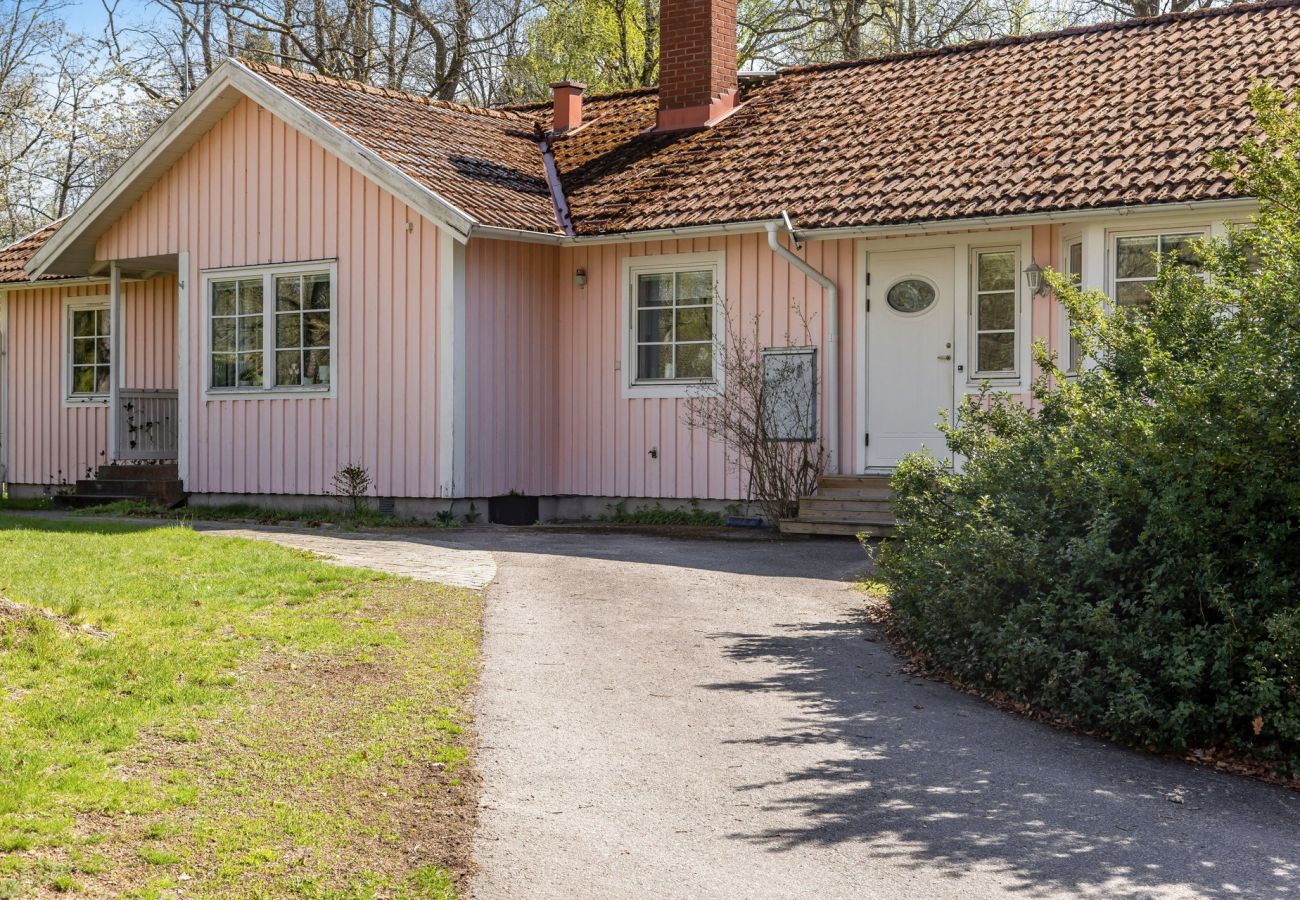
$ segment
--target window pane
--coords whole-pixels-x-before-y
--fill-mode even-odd
[[[1155,256],[1157,249],[1157,238],[1153,236],[1119,238],[1117,244],[1116,278],[1154,277],[1158,271]]]
[[[78,366],[73,368],[72,392],[80,394],[89,394],[94,392],[95,379],[93,366],[83,367]]]
[[[261,352],[255,353],[240,353],[237,358],[237,385],[242,386],[253,386],[260,387],[263,382],[262,372],[263,366],[263,358]]]
[[[297,276],[276,279],[276,308],[280,311],[296,311],[302,307],[300,278]]]
[[[215,282],[212,286],[212,314],[217,316],[232,315],[236,313],[235,296],[235,282]]]
[[[235,383],[235,357],[231,354],[213,355],[212,362],[212,386],[217,387],[233,387]]]
[[[978,369],[982,372],[1001,372],[1014,370],[1014,334],[1010,333],[980,334],[978,340]]]
[[[638,331],[637,338],[638,342],[666,341],[672,339],[673,312],[668,309],[653,309],[639,310],[637,315],[638,321]]]
[[[711,341],[713,336],[712,331],[712,307],[702,307],[698,308],[679,309],[676,314],[676,330],[675,341]]]
[[[1015,325],[1015,294],[1011,293],[981,294],[978,303],[979,320],[977,326],[977,330],[1006,329],[1013,329]]]
[[[95,338],[74,338],[73,343],[73,364],[91,364],[95,362]]]
[[[94,310],[73,310],[73,335],[78,337],[85,336],[95,336],[95,326],[96,319]]]
[[[677,365],[676,376],[680,378],[709,378],[713,376],[712,361],[712,343],[679,345],[676,349]]]
[[[240,314],[262,313],[263,308],[263,284],[261,279],[250,279],[238,282],[238,305]]]
[[[1016,282],[1015,259],[1015,252],[984,253],[979,255],[978,275],[979,291],[1014,291]]]
[[[326,385],[330,384],[331,371],[329,350],[310,350],[305,353],[305,366],[303,383]]]
[[[330,286],[328,274],[304,276],[304,290],[306,298],[306,309],[328,310],[330,303]]]
[[[1200,234],[1178,234],[1161,236],[1160,245],[1162,254],[1175,254],[1178,262],[1196,271],[1200,270],[1200,264],[1193,247],[1192,243],[1199,238]]]
[[[303,335],[304,345],[310,347],[328,347],[330,343],[330,321],[328,313],[308,313],[303,315]]]
[[[1073,243],[1068,247],[1067,272],[1071,277],[1072,282],[1077,286],[1081,283],[1082,277],[1082,243]]]
[[[687,305],[695,303],[712,303],[714,296],[713,274],[711,270],[677,273],[677,305]]]
[[[106,366],[110,360],[111,345],[109,337],[102,337],[95,340],[95,347],[96,355],[95,362]]]
[[[673,294],[673,276],[666,274],[638,275],[637,306],[650,306],[671,305]]]
[[[235,347],[235,321],[232,317],[225,319],[216,319],[212,320],[211,343],[211,350],[216,351],[233,351]]]
[[[105,308],[96,311],[96,327],[98,335],[105,336],[111,334],[111,314],[109,309]]]
[[[638,358],[638,366],[637,377],[644,379],[663,379],[672,377],[672,346],[667,344],[643,345],[637,348]]]
[[[277,315],[276,344],[277,348],[295,348],[301,346],[301,316],[294,314]]]
[[[1150,289],[1151,282],[1126,282],[1116,285],[1116,302],[1121,306],[1139,306],[1148,304],[1151,298]]]
[[[95,372],[95,393],[106,394],[110,392],[110,369],[106,366],[96,366],[93,371]]]
[[[1069,371],[1080,371],[1082,364],[1082,358],[1083,356],[1081,344],[1076,340],[1070,337],[1069,346]]]
[[[242,351],[260,350],[262,346],[262,340],[263,320],[259,317],[250,316],[237,319],[238,349]]]
[[[298,385],[303,383],[302,376],[301,353],[295,349],[290,351],[280,351],[276,353],[276,385]]]

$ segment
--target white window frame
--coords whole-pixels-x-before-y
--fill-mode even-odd
[[[1022,368],[1022,352],[1025,342],[1025,332],[1022,267],[1023,247],[1020,243],[1009,244],[971,245],[969,252],[968,322],[967,330],[968,336],[969,383],[975,384],[986,380],[1005,389],[1006,385],[1018,384],[1021,380]],[[1013,349],[1014,369],[987,372],[978,369],[978,339],[979,263],[980,255],[1007,252],[1014,254],[1013,279],[1015,299]]]
[[[1120,304],[1117,298],[1119,280],[1117,276],[1118,266],[1118,244],[1121,239],[1128,238],[1159,237],[1174,235],[1193,235],[1204,239],[1210,231],[1203,221],[1195,224],[1179,224],[1175,223],[1154,225],[1150,227],[1107,231],[1106,288],[1105,292],[1113,307],[1118,308]],[[1134,281],[1146,279],[1122,279],[1126,281]]]
[[[724,384],[724,362],[727,323],[725,316],[725,251],[626,257],[623,262],[623,323],[622,359],[619,365],[623,372],[622,386],[624,398],[685,398],[699,395],[703,391],[720,391]],[[715,291],[713,314],[713,375],[709,379],[642,380],[637,377],[637,351],[636,280],[639,275],[673,273],[711,269],[714,277]]]
[[[336,398],[339,377],[338,330],[338,288],[337,259],[202,270],[202,311],[203,395],[205,400],[311,398]],[[273,385],[275,369],[276,334],[275,279],[281,275],[328,274],[330,286],[330,383],[326,385]],[[214,282],[259,278],[263,279],[263,386],[257,389],[245,386],[217,387],[212,386],[212,286]]]
[[[112,349],[110,349],[109,371],[110,383],[109,390],[103,393],[89,394],[73,394],[73,331],[72,320],[74,312],[89,310],[111,310],[111,301],[107,295],[99,296],[76,297],[66,298],[63,305],[63,338],[62,367],[63,405],[68,408],[90,406],[108,406],[111,401],[111,380],[117,377],[118,361],[112,358]]]

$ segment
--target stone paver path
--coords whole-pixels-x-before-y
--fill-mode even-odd
[[[268,541],[321,555],[326,562],[347,566],[365,568],[419,580],[477,589],[485,588],[496,575],[496,565],[493,555],[487,551],[443,543],[417,536],[352,533],[334,534],[255,526],[228,527],[195,523],[195,530],[211,535]]]

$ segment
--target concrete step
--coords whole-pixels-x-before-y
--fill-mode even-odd
[[[872,537],[888,537],[893,531],[893,525],[864,524],[860,523],[817,521],[800,518],[798,519],[784,519],[780,521],[779,528],[781,533],[855,537],[860,534]]]
[[[102,464],[96,471],[96,480],[149,481],[175,481],[179,479],[178,465],[174,463],[144,464],[126,463]]]

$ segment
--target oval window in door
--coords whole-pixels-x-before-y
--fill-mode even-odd
[[[910,276],[893,284],[887,291],[886,300],[889,306],[897,312],[913,314],[923,312],[932,306],[938,297],[935,286],[927,280]]]

